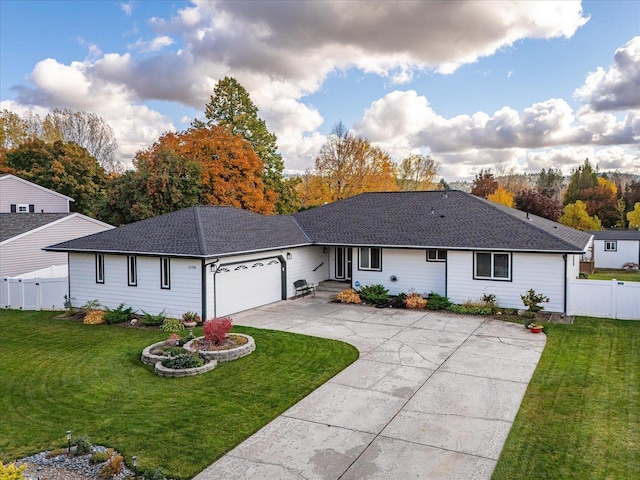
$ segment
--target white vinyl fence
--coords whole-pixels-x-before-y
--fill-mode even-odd
[[[68,292],[68,284],[67,277],[60,277],[56,278],[3,278],[0,287],[0,307],[4,308],[28,310],[60,310],[64,309],[65,296]]]
[[[615,280],[602,280],[570,279],[568,283],[567,302],[567,314],[617,319],[640,320],[640,282],[624,282]]]

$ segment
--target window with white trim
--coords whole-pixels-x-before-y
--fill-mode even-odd
[[[475,252],[474,271],[474,279],[483,279],[507,281],[511,280],[511,253],[483,252]]]
[[[381,248],[365,247],[361,247],[359,250],[359,270],[382,271],[381,262]]]
[[[432,262],[442,262],[446,261],[446,250],[434,249],[427,249],[427,261]]]
[[[616,252],[617,250],[617,241],[605,241],[604,244],[604,251],[611,252]]]
[[[129,286],[137,286],[137,256],[127,256],[127,261],[128,283]]]
[[[95,273],[96,283],[104,284],[104,254],[95,254]]]
[[[160,261],[161,273],[160,278],[161,276],[161,289],[170,289],[170,257],[161,257]]]

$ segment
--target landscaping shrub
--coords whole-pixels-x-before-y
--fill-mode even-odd
[[[75,438],[74,445],[76,446],[75,455],[81,455],[85,454],[90,453],[92,445],[87,435],[83,435]]]
[[[121,472],[123,465],[123,459],[122,455],[116,453],[116,454],[111,455],[107,462],[101,469],[99,473],[99,477],[103,479],[110,479],[116,476]]]
[[[104,317],[107,324],[113,324],[122,323],[128,321],[134,312],[132,307],[124,308],[124,303],[122,303],[115,309],[111,309],[107,308]]]
[[[192,322],[201,323],[201,317],[195,312],[194,312],[188,311],[190,312],[185,312],[182,316],[182,320],[185,322]]]
[[[500,310],[499,306],[497,302],[497,298],[495,294],[484,294],[482,299],[485,307],[488,307],[491,311],[492,315],[496,313]]]
[[[446,296],[442,296],[434,292],[431,292],[428,297],[427,302],[427,308],[431,310],[441,310],[446,309],[451,305],[451,301]]]
[[[406,296],[405,303],[406,308],[411,309],[423,309],[427,305],[427,301],[420,295],[417,293],[413,292]]]
[[[186,330],[182,320],[173,318],[165,318],[163,322],[161,327],[162,331],[170,333],[175,333]]]
[[[91,456],[89,462],[92,464],[97,464],[102,463],[110,459],[113,454],[113,449],[108,449],[110,450],[95,453]]]
[[[99,301],[98,299],[87,301],[81,308],[86,311],[99,309],[100,305]]]
[[[162,365],[167,368],[177,369],[181,369],[192,368],[203,366],[204,363],[202,359],[196,356],[189,354],[182,354],[162,361]]]
[[[141,323],[146,326],[160,326],[163,324],[166,317],[164,314],[164,310],[160,313],[156,315],[149,314],[143,310],[143,318],[141,319]]]
[[[14,462],[13,462],[8,465],[4,465],[0,460],[0,480],[24,480],[24,472],[26,469],[26,465],[16,466]]]
[[[165,480],[165,476],[163,470],[159,467],[155,469],[151,468],[147,469],[143,472],[144,478],[146,480]]]
[[[83,319],[83,323],[89,325],[102,324],[106,323],[105,316],[105,312],[100,310],[91,310],[85,315]]]
[[[460,314],[479,315],[490,315],[492,312],[490,307],[482,306],[475,303],[471,302],[467,305],[451,305],[446,309],[449,311]]]
[[[223,317],[221,318],[216,318],[208,320],[204,323],[203,329],[205,340],[214,344],[215,345],[221,344],[227,337],[232,327],[232,319],[228,317]]]
[[[368,303],[379,304],[383,304],[388,302],[389,298],[389,292],[383,285],[379,284],[375,284],[362,287],[358,292],[361,299]]]
[[[529,289],[525,295],[521,295],[521,298],[524,305],[527,306],[529,311],[535,313],[540,311],[544,308],[539,304],[546,303],[550,301],[549,297],[542,294],[536,294],[535,289]]]
[[[353,289],[350,289],[339,292],[336,297],[337,300],[343,303],[349,303],[358,304],[362,303],[361,299],[357,292],[356,293]]]
[[[68,451],[67,450],[66,448],[57,448],[50,451],[46,453],[46,458],[53,458],[62,455],[66,455]]]

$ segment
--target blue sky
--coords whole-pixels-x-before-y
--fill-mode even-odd
[[[561,168],[566,175],[588,156],[603,169],[640,173],[640,1],[487,2],[286,2],[56,1],[0,0],[0,107],[21,113],[29,109],[41,114],[53,108],[82,109],[100,114],[115,130],[122,162],[130,162],[136,151],[151,145],[164,131],[185,129],[194,117],[201,115],[215,82],[226,75],[236,77],[249,91],[269,129],[276,132],[287,172],[300,172],[313,166],[313,159],[337,120],[389,151],[396,161],[411,153],[429,153],[441,163],[441,175],[449,181],[471,178],[481,167],[501,171],[535,172],[543,168]]]

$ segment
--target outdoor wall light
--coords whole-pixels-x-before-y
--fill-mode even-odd
[[[323,247],[323,253],[326,253],[324,254],[328,253],[328,247]]]
[[[289,252],[287,252],[286,256],[287,260],[291,260],[292,258],[292,254]]]
[[[66,436],[68,443],[68,453],[72,452],[71,451],[71,430],[69,430],[66,432]]]
[[[137,480],[137,456],[132,456],[132,461],[134,469],[134,478]]]

